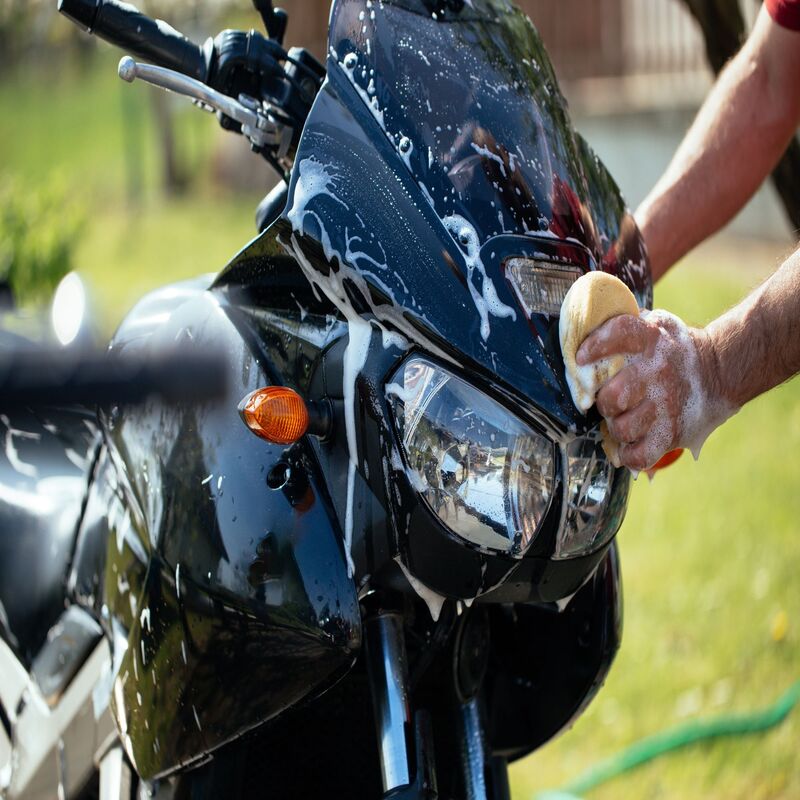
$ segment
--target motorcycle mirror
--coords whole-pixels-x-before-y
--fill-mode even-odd
[[[85,284],[81,277],[75,272],[70,272],[61,280],[56,289],[51,306],[51,325],[57,341],[63,347],[76,347],[90,344],[93,338],[90,320],[88,291]]]

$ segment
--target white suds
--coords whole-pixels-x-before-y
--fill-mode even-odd
[[[293,233],[290,243],[279,242],[294,257],[318,299],[322,295],[334,305],[346,320],[348,329],[348,344],[345,352],[343,382],[345,418],[349,457],[345,522],[345,547],[349,576],[353,575],[354,567],[351,554],[355,482],[358,460],[356,431],[355,384],[366,359],[374,325],[383,333],[383,347],[393,345],[406,349],[412,341],[421,344],[433,355],[450,360],[435,344],[420,336],[419,331],[408,321],[403,305],[398,304],[391,290],[375,272],[386,272],[389,267],[352,246],[362,239],[344,230],[345,255],[335,249],[319,214],[308,206],[313,198],[324,194],[349,211],[348,205],[335,193],[336,175],[325,166],[311,157],[297,163],[298,179],[295,183],[292,205],[286,215],[295,233],[305,234],[305,223],[309,216],[316,220],[319,230],[318,236],[330,268],[325,275],[309,262]],[[466,258],[470,277],[477,268],[483,277],[481,292],[468,280],[476,305],[482,312],[482,329],[488,337],[488,316],[490,312],[498,316],[515,316],[514,310],[501,303],[480,259],[477,232],[461,217],[451,217],[443,221],[450,232],[459,231],[468,238]],[[354,308],[345,285],[348,281],[374,313],[375,319],[368,321]],[[391,298],[391,303],[377,303],[373,301],[367,278],[379,286]],[[334,268],[334,258],[340,263],[338,269]]]
[[[675,439],[677,446],[688,448],[697,461],[703,445],[713,430],[739,410],[720,400],[709,397],[702,380],[702,371],[695,342],[684,322],[672,314],[662,310],[655,310],[645,315],[648,322],[658,325],[664,334],[658,339],[652,358],[646,360],[641,357],[636,358],[640,373],[648,384],[647,397],[655,402],[658,412],[649,437],[651,442],[646,454],[648,464],[653,463],[665,452],[670,449]],[[668,390],[655,378],[670,359],[676,371],[686,382],[686,391],[675,431],[667,410]]]
[[[493,152],[484,146],[480,146],[472,141],[471,145],[472,149],[482,156],[498,163],[503,177],[506,177],[506,173],[505,164],[501,156]]]
[[[412,588],[417,594],[426,604],[434,622],[438,620],[444,603],[446,598],[432,590],[412,575],[402,561],[399,556],[395,559]]]
[[[649,324],[658,326],[660,333],[651,352],[625,356],[623,362],[636,369],[636,379],[646,386],[645,399],[655,406],[655,416],[644,439],[645,445],[640,459],[648,466],[654,464],[663,454],[676,447],[688,448],[696,460],[709,434],[739,409],[709,396],[703,383],[702,370],[695,341],[684,322],[672,314],[661,309],[649,312],[643,311],[641,315]],[[567,370],[567,379],[576,407],[585,412],[593,405],[597,392],[608,378],[618,370],[620,357],[617,356],[577,367],[574,381]],[[624,448],[632,446],[622,443],[621,460],[625,460]],[[615,359],[617,368],[613,370],[609,367]],[[664,374],[672,377],[665,383]],[[566,317],[562,314],[560,327]],[[624,403],[626,399],[622,395],[619,400]],[[598,335],[604,336],[602,327]],[[679,376],[677,383],[672,376]],[[641,448],[637,442],[634,447]]]
[[[489,314],[502,318],[509,317],[516,320],[516,311],[500,301],[492,280],[487,274],[480,256],[480,247],[477,233],[472,225],[461,215],[451,215],[441,220],[446,229],[461,246],[467,268],[467,283],[474,303],[481,319],[481,335],[484,341],[490,336]],[[482,277],[480,291],[474,282],[474,274],[477,269]]]
[[[346,75],[357,92],[381,128],[385,130],[384,115],[376,96],[370,96],[361,86],[356,79],[355,72],[358,62],[358,57],[356,53],[348,53],[341,62],[336,59],[336,62]],[[335,60],[336,54],[334,50],[330,50]]]

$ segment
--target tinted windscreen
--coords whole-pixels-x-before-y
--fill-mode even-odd
[[[500,233],[548,232],[561,237],[574,236],[595,251],[584,171],[586,153],[576,146],[549,61],[530,20],[502,0],[476,0],[459,12],[431,12],[419,3],[393,4],[359,0],[340,0],[334,10],[331,34],[332,56],[350,79],[440,217],[459,214],[475,225],[481,239]]]

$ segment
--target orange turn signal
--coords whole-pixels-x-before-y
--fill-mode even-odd
[[[272,443],[279,444],[291,444],[301,438],[307,431],[309,424],[309,414],[303,399],[293,390],[287,387],[272,386],[259,389],[246,396],[239,405],[239,412],[247,427],[258,436]]]

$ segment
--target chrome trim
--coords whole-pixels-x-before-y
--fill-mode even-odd
[[[137,62],[131,56],[124,56],[119,63],[118,70],[119,77],[131,84],[137,78],[169,91],[186,96],[207,106],[233,119],[242,126],[242,133],[252,142],[258,146],[279,146],[278,159],[285,155],[290,137],[290,129],[273,118],[268,105],[264,106],[256,100],[242,96],[238,101],[217,91],[202,82],[171,69]]]
[[[365,625],[365,650],[378,742],[380,750],[384,793],[410,783],[410,774],[407,732],[410,728],[406,655],[401,615],[394,613],[379,613],[375,616],[367,619]]]

